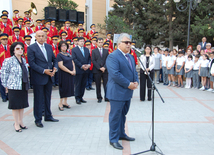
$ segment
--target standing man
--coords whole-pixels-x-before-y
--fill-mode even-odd
[[[18,27],[13,27],[13,31],[14,35],[10,36],[9,37],[8,44],[11,45],[15,42],[22,42],[24,45],[24,39],[21,35],[20,37],[20,28]]]
[[[2,14],[4,15],[1,15],[2,23],[0,25],[0,29],[2,33],[5,33],[9,35],[7,36],[11,36],[12,34],[12,26],[8,24],[7,20],[8,22],[8,16],[6,14]]]
[[[97,46],[98,46],[97,48],[92,51],[92,61],[94,66],[93,68],[93,72],[95,80],[96,88],[96,93],[98,101],[98,103],[100,103],[102,102],[101,87],[101,78],[103,81],[103,85],[105,96],[104,94],[105,101],[109,101],[107,97],[106,99],[106,86],[108,79],[108,72],[106,68],[106,60],[109,54],[107,50],[103,48],[103,38],[98,38]]]
[[[207,41],[206,37],[203,37],[202,40],[202,42],[199,42],[199,45],[201,45],[201,49],[205,50],[206,48],[206,39]]]
[[[36,36],[35,37],[37,41],[33,44],[28,47],[28,61],[31,68],[32,81],[34,96],[34,112],[35,122],[36,126],[41,128],[43,127],[42,120],[42,114],[43,106],[44,104],[45,116],[45,121],[47,121],[58,122],[59,120],[53,118],[50,107],[53,78],[57,69],[57,61],[54,55],[51,45],[46,44],[45,41],[46,37],[47,37],[43,31],[40,30],[36,32]]]
[[[87,81],[89,70],[91,62],[91,60],[90,53],[88,48],[84,47],[85,40],[84,37],[79,37],[78,40],[78,46],[72,49],[72,54],[73,60],[75,64],[76,71],[75,82],[75,96],[76,102],[77,104],[86,103],[86,101],[82,99],[84,94]]]
[[[133,57],[129,54],[131,47],[131,40],[129,35],[125,33],[122,33],[118,39],[118,49],[109,55],[106,61],[106,65],[108,70],[108,72],[107,94],[107,98],[110,100],[111,110],[109,114],[109,125],[110,129],[109,134],[110,146],[111,144],[114,148],[122,150],[123,148],[118,142],[118,140],[122,140],[133,141],[136,139],[134,138],[128,137],[125,132],[125,127],[126,115],[128,112],[130,106],[130,102],[133,94],[133,90],[137,88],[139,82],[138,78],[138,74],[135,68],[135,61]]]

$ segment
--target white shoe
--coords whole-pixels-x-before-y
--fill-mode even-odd
[[[186,86],[185,84],[185,88],[188,88],[187,84]]]
[[[211,92],[214,93],[214,90]]]
[[[206,91],[211,92],[214,90],[211,88]]]
[[[199,90],[200,90],[204,91],[205,89],[203,85]]]

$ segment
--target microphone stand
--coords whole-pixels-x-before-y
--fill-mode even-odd
[[[153,151],[159,154],[164,155],[163,153],[156,151],[156,145],[154,141],[154,91],[155,89],[161,99],[164,104],[164,101],[157,88],[155,85],[155,84],[149,75],[148,72],[142,62],[137,54],[136,53],[138,60],[139,60],[141,65],[142,65],[144,70],[145,70],[146,73],[149,78],[150,81],[152,85],[152,144],[149,150],[144,151],[137,153],[136,153],[132,155],[136,155],[148,152]],[[141,52],[134,48],[134,49],[140,53],[141,53]]]

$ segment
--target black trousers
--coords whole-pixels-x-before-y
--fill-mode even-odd
[[[102,99],[101,90],[101,78],[103,80],[103,84],[104,92],[105,93],[104,98],[107,98],[105,97],[106,95],[106,86],[108,79],[108,73],[94,73],[94,77],[96,86],[96,91],[97,99]]]
[[[151,93],[152,85],[149,79],[148,75],[144,74],[143,70],[141,70],[140,73],[140,100],[143,101],[145,100],[146,89],[146,85],[147,83],[148,93],[148,100],[151,100]],[[152,70],[149,75],[153,81],[153,77],[154,73]]]
[[[88,73],[84,73],[82,74],[76,74],[75,77],[75,82],[74,80],[75,88],[75,99],[78,100],[82,100],[84,94],[87,81],[88,75]]]
[[[45,113],[45,119],[49,119],[52,118],[52,115],[50,107],[51,103],[50,100],[51,102],[52,85],[52,81],[49,79],[48,83],[45,85],[33,85],[34,99],[34,112],[35,122],[37,123],[41,123],[42,119],[42,112],[44,109]]]

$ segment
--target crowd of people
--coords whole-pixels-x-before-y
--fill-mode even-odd
[[[151,76],[158,84],[163,81],[163,85],[176,87],[181,88],[188,88],[201,89],[199,90],[214,92],[213,88],[214,74],[213,70],[214,70],[213,64],[214,62],[214,47],[211,47],[211,43],[206,43],[206,37],[202,37],[202,42],[200,42],[194,51],[191,45],[188,47],[186,51],[180,49],[177,51],[176,49],[170,50],[168,49],[162,50],[156,46],[153,50],[155,52],[151,55],[151,59],[152,59],[154,63],[149,65],[150,66],[150,70],[153,69],[155,74],[154,77],[152,72]],[[187,84],[184,86],[183,82],[184,78]]]
[[[37,25],[34,27],[33,23],[30,18],[28,10],[25,13],[25,17],[20,19],[18,10],[14,10],[15,15],[13,19],[14,26],[12,29],[12,23],[8,16],[8,12],[3,9],[0,24],[0,39],[1,43],[0,48],[0,58],[1,72],[0,89],[3,102],[9,101],[8,109],[12,109],[13,116],[15,121],[14,127],[17,132],[22,132],[22,129],[27,129],[23,122],[23,118],[24,108],[28,107],[28,89],[32,88],[34,95],[34,114],[36,126],[42,128],[42,114],[45,121],[58,122],[59,120],[53,118],[51,111],[51,98],[52,86],[59,86],[60,101],[57,108],[62,111],[66,108],[70,109],[71,107],[67,102],[68,97],[75,96],[76,104],[80,105],[87,102],[83,97],[86,90],[95,90],[92,86],[92,82],[95,81],[97,102],[101,103],[103,99],[111,104],[112,108],[110,114],[110,144],[117,149],[122,149],[122,146],[115,142],[119,139],[134,141],[135,139],[127,136],[124,131],[122,137],[116,136],[113,130],[124,129],[125,117],[128,111],[133,91],[138,85],[138,76],[136,70],[138,63],[137,56],[131,45],[135,46],[136,42],[131,42],[130,38],[128,34],[122,34],[118,41],[118,48],[114,49],[113,43],[111,39],[111,33],[108,32],[105,39],[98,37],[95,24],[91,24],[91,29],[87,34],[83,27],[83,23],[79,23],[78,27],[74,32],[69,21],[65,21],[65,26],[58,30],[55,26],[55,21],[48,21],[36,20]],[[158,83],[163,82],[164,85],[181,88],[185,87],[183,81],[186,77],[186,83],[185,88],[192,88],[214,92],[213,88],[214,76],[214,48],[211,48],[211,44],[206,42],[205,36],[195,50],[190,45],[186,51],[165,49],[164,51],[157,47],[153,48],[149,45],[145,45],[144,52],[140,57],[140,100],[145,102],[146,90],[146,85],[148,89],[147,98],[151,102],[151,92],[152,84],[149,79],[149,75],[152,80]],[[32,37],[31,33],[35,33],[36,42],[31,44]],[[104,97],[101,93],[101,84],[103,81]],[[116,120],[119,118],[118,114],[122,116],[123,120]]]

